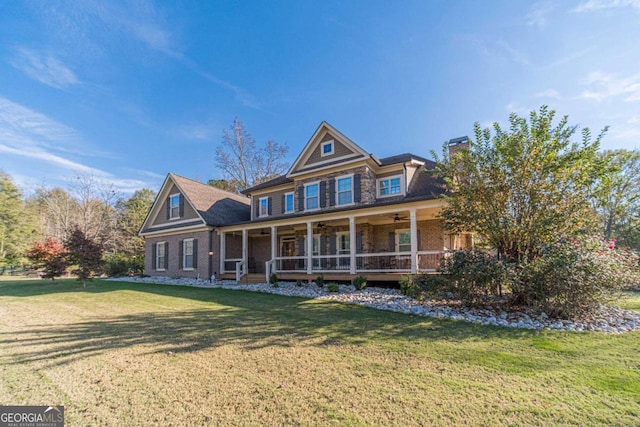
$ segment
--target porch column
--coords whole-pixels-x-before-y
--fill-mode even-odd
[[[275,260],[274,259],[277,255],[277,227],[275,226],[271,226],[271,260]]]
[[[219,260],[220,266],[220,270],[219,268],[220,274],[221,274],[225,273],[225,269],[226,247],[226,234],[227,233],[224,232],[220,233],[220,245],[219,254],[220,258]]]
[[[243,273],[245,276],[248,272],[248,230],[243,228],[242,233],[242,247],[243,269]]]
[[[415,208],[410,208],[410,228],[411,250],[411,274],[416,274],[418,270],[418,266],[417,251],[418,247],[417,236],[417,223],[416,212]]]
[[[356,274],[356,228],[355,217],[351,216],[349,219],[349,229],[350,261],[350,274]]]
[[[312,275],[312,264],[313,242],[313,228],[311,222],[307,222],[307,229],[306,246],[307,268],[307,274]]]

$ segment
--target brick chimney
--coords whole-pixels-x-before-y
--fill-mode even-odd
[[[462,149],[469,149],[469,140],[468,136],[458,137],[459,138],[450,139],[448,142],[449,156],[451,157],[457,152]]]

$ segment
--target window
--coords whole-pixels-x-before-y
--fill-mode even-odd
[[[175,194],[170,196],[170,211],[169,218],[171,219],[175,219],[180,217],[180,194]]]
[[[315,183],[311,184],[305,184],[305,210],[314,210],[319,208],[319,183]]]
[[[336,191],[337,197],[336,197],[338,205],[345,205],[353,203],[353,186],[352,184],[353,180],[352,175],[348,177],[338,178],[336,181]]]
[[[321,145],[321,156],[323,157],[331,155],[335,154],[334,153],[334,142],[332,139],[331,141],[323,142]]]
[[[156,270],[164,271],[166,267],[165,262],[166,257],[165,248],[165,242],[160,242],[156,243],[156,261],[155,259],[156,266]]]
[[[194,239],[188,239],[183,241],[183,270],[192,270],[194,265]]]
[[[289,213],[294,212],[294,194],[295,193],[291,192],[289,193],[285,193],[285,204],[284,209],[285,213]]]
[[[259,199],[259,217],[264,217],[268,216],[268,211],[269,205],[268,207],[269,202],[269,198],[268,197],[264,197]]]
[[[378,197],[385,197],[399,195],[403,194],[402,183],[402,177],[399,175],[397,176],[382,178],[378,180]]]
[[[411,252],[411,235],[409,230],[397,230],[396,233],[396,244],[397,248],[396,248],[398,252]]]

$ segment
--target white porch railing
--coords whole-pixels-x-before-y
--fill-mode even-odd
[[[288,257],[275,257],[273,260],[273,272],[283,273],[306,272],[306,268],[307,260],[306,256],[290,256]]]
[[[244,261],[242,260],[237,262],[236,261],[235,272],[236,278],[236,282],[240,282],[244,272]]]
[[[237,263],[242,261],[242,258],[225,258],[224,261],[223,265],[224,267],[220,274],[230,273],[231,272],[235,272],[236,266]]]
[[[443,257],[448,256],[446,255],[452,251],[445,251],[443,250],[439,251],[417,251],[417,272],[433,272],[437,270]]]
[[[356,254],[356,272],[411,272],[411,252],[383,252],[381,253],[376,253]]]

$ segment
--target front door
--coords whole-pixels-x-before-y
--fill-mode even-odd
[[[295,241],[292,239],[283,239],[281,245],[281,257],[291,257],[295,256]],[[282,261],[282,270],[295,270],[295,259],[286,259]]]

